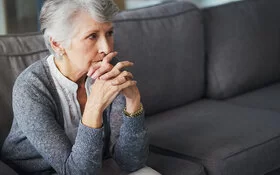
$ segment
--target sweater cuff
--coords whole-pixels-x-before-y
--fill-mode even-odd
[[[89,153],[90,154],[92,154],[93,151],[102,150],[103,146],[103,131],[104,129],[102,125],[102,128],[97,129],[86,126],[80,121],[78,129],[77,136],[75,142],[75,147],[76,145],[79,150],[82,150]]]
[[[122,129],[127,132],[133,133],[137,133],[142,131],[145,130],[145,118],[144,111],[142,114],[136,117],[129,117],[123,114],[123,122]]]

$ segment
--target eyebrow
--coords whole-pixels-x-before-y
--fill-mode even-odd
[[[97,30],[90,30],[86,32],[86,34],[90,34],[100,32]],[[110,27],[107,31],[115,30],[114,29],[113,25],[112,27]]]

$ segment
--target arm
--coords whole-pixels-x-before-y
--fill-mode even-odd
[[[95,129],[87,127],[80,123],[76,139],[75,144],[72,146],[64,131],[55,119],[54,108],[55,104],[52,102],[50,93],[47,90],[41,83],[36,83],[36,86],[22,80],[23,81],[17,81],[14,87],[13,96],[13,103],[14,117],[22,131],[30,142],[40,154],[55,170],[59,174],[98,174],[100,170],[102,161],[102,146],[103,148],[102,136],[103,128]]]
[[[128,171],[134,171],[143,167],[144,167],[148,156],[148,140],[147,131],[145,127],[144,120],[144,113],[138,117],[130,118],[126,116],[122,112],[125,106],[125,99],[123,95],[119,95],[112,104],[112,108],[110,116],[112,124],[111,123],[113,131],[112,136],[117,138],[112,139],[117,139],[113,149],[113,156],[116,161],[123,170]]]
[[[130,118],[122,114],[125,104],[128,113],[133,113],[139,109],[140,105],[140,94],[138,89],[136,85],[136,81],[133,81],[133,74],[127,71],[123,71],[122,69],[133,65],[133,63],[128,61],[122,61],[124,62],[119,62],[107,72],[102,70],[101,68],[91,75],[93,78],[98,77],[100,78],[96,80],[98,83],[99,79],[106,81],[111,82],[110,88],[117,88],[118,86],[122,87],[120,91],[122,95],[116,96],[118,97],[110,95],[115,99],[112,106],[111,113],[109,114],[111,122],[114,126],[110,125],[112,130],[111,135],[114,144],[116,138],[118,138],[114,148],[113,156],[121,168],[126,171],[134,171],[143,167],[145,164],[148,154],[148,150],[147,133],[146,129],[144,125],[144,114],[141,115],[134,118]],[[128,83],[131,85],[124,87],[123,85]],[[122,115],[122,122],[120,122],[120,118]],[[111,102],[114,100],[110,100],[110,104]]]

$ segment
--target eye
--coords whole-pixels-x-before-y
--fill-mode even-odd
[[[111,31],[107,32],[107,36],[111,37],[112,35],[113,37],[113,33],[114,33],[112,29]]]
[[[90,37],[87,38],[92,39],[96,39],[97,38],[97,34],[94,33],[88,36]]]

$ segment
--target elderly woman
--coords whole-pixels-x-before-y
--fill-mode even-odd
[[[153,170],[145,166],[148,152],[147,133],[144,124],[144,113],[138,89],[131,73],[123,70],[134,64],[128,61],[119,62],[115,65],[111,64],[112,60],[117,54],[113,49],[113,29],[111,21],[113,16],[117,13],[118,9],[113,0],[46,0],[42,8],[40,18],[45,41],[51,53],[48,57],[37,62],[26,69],[16,80],[13,91],[13,103],[14,119],[10,133],[5,142],[2,149],[2,156],[8,164],[20,173],[33,173],[84,174],[99,174],[103,168],[101,163],[106,159],[113,159],[123,172],[143,172],[153,174],[158,174]]]

